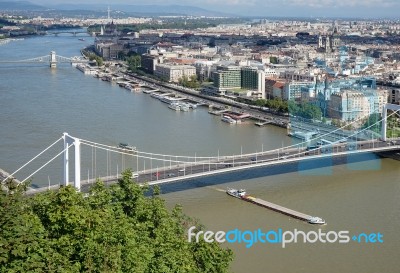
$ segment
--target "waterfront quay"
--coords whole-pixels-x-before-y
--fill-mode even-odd
[[[145,77],[130,73],[126,74],[144,82],[157,86],[166,90],[171,90],[179,92],[177,93],[182,93],[194,99],[201,99],[203,103],[214,108],[224,109],[229,108],[229,110],[237,114],[237,115],[248,114],[247,118],[258,121],[263,121],[270,120],[270,124],[281,127],[286,128],[289,122],[288,118],[283,116],[275,115],[250,108],[250,106],[246,104],[237,102],[231,99],[227,98],[212,96],[208,96],[201,93],[195,90],[179,86],[178,85],[160,82],[151,78]]]
[[[237,102],[229,98],[217,97],[205,95],[195,90],[179,86],[174,84],[164,83],[148,77],[142,76],[132,73],[115,72],[106,74],[98,72],[95,76],[105,81],[118,83],[121,86],[133,92],[142,90],[143,92],[152,94],[156,92],[163,96],[171,98],[178,101],[181,100],[196,104],[198,106],[205,106],[210,108],[209,113],[215,115],[220,115],[225,114],[235,119],[239,123],[245,120],[252,120],[256,122],[255,124],[261,123],[273,125],[284,128],[287,128],[289,121],[287,117],[272,114],[250,108],[250,106],[246,104]],[[157,97],[155,94],[153,97]]]

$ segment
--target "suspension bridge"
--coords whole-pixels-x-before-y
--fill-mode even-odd
[[[56,68],[58,62],[59,63],[69,63],[73,65],[81,63],[86,63],[89,61],[88,60],[80,56],[70,57],[66,57],[58,55],[57,56],[55,51],[51,51],[49,55],[27,59],[21,60],[0,60],[0,64],[5,63],[17,64],[32,63],[48,63],[51,68]]]
[[[266,166],[292,164],[292,163],[310,160],[317,160],[325,158],[342,157],[355,154],[389,152],[400,153],[400,138],[387,138],[387,119],[391,116],[399,116],[400,106],[388,104],[384,108],[382,119],[363,129],[346,136],[346,141],[341,140],[318,146],[309,146],[310,141],[303,142],[285,147],[260,152],[227,156],[184,156],[152,153],[136,150],[132,150],[99,143],[75,137],[65,132],[61,137],[6,178],[2,182],[6,181],[31,163],[58,143],[63,142],[63,149],[39,168],[23,179],[20,183],[25,182],[57,158],[63,157],[63,177],[61,183],[56,185],[28,190],[27,194],[33,194],[52,189],[56,189],[61,185],[73,185],[79,190],[86,191],[98,179],[108,183],[116,182],[120,177],[118,166],[115,174],[111,174],[111,165],[116,162],[111,160],[111,154],[131,158],[133,173],[136,182],[140,184],[159,185],[170,182],[185,181],[201,177],[266,167]],[[82,179],[81,167],[82,163],[81,156],[81,149],[85,146],[91,148],[91,174],[88,168],[87,179]],[[97,175],[97,150],[106,151],[107,169],[107,176]],[[374,134],[370,134],[370,139],[360,138],[365,136],[369,129],[378,124],[382,124],[382,130],[379,138],[373,138]],[[312,141],[320,140],[343,129],[338,127],[336,130],[315,137]],[[74,179],[70,179],[70,168],[73,161]]]

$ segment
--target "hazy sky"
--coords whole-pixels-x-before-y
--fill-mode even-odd
[[[42,4],[54,4],[58,3],[79,4],[103,4],[112,6],[118,4],[167,4],[190,5],[207,9],[242,15],[267,16],[291,16],[314,17],[327,17],[331,16],[338,17],[358,17],[362,18],[377,17],[391,17],[400,18],[400,0],[107,0],[31,0],[31,2]]]

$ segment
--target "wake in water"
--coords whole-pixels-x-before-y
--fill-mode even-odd
[[[207,186],[206,188],[212,189],[220,192],[227,192],[225,191],[227,190],[223,189],[213,186]]]

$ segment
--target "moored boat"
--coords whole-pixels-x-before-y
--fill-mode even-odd
[[[227,188],[226,193],[231,196],[241,199],[246,196],[246,191],[243,189],[239,189],[239,190],[231,188]]]
[[[225,116],[222,116],[221,120],[228,123],[232,124],[237,123],[235,122],[237,121],[229,116],[223,115]]]
[[[169,108],[176,111],[181,111],[181,108],[179,104],[177,103],[172,103],[168,105],[168,109]]]
[[[181,104],[178,104],[180,108],[181,111],[185,111],[186,112],[190,110],[188,109],[190,109],[188,105],[184,103],[179,103]]]

